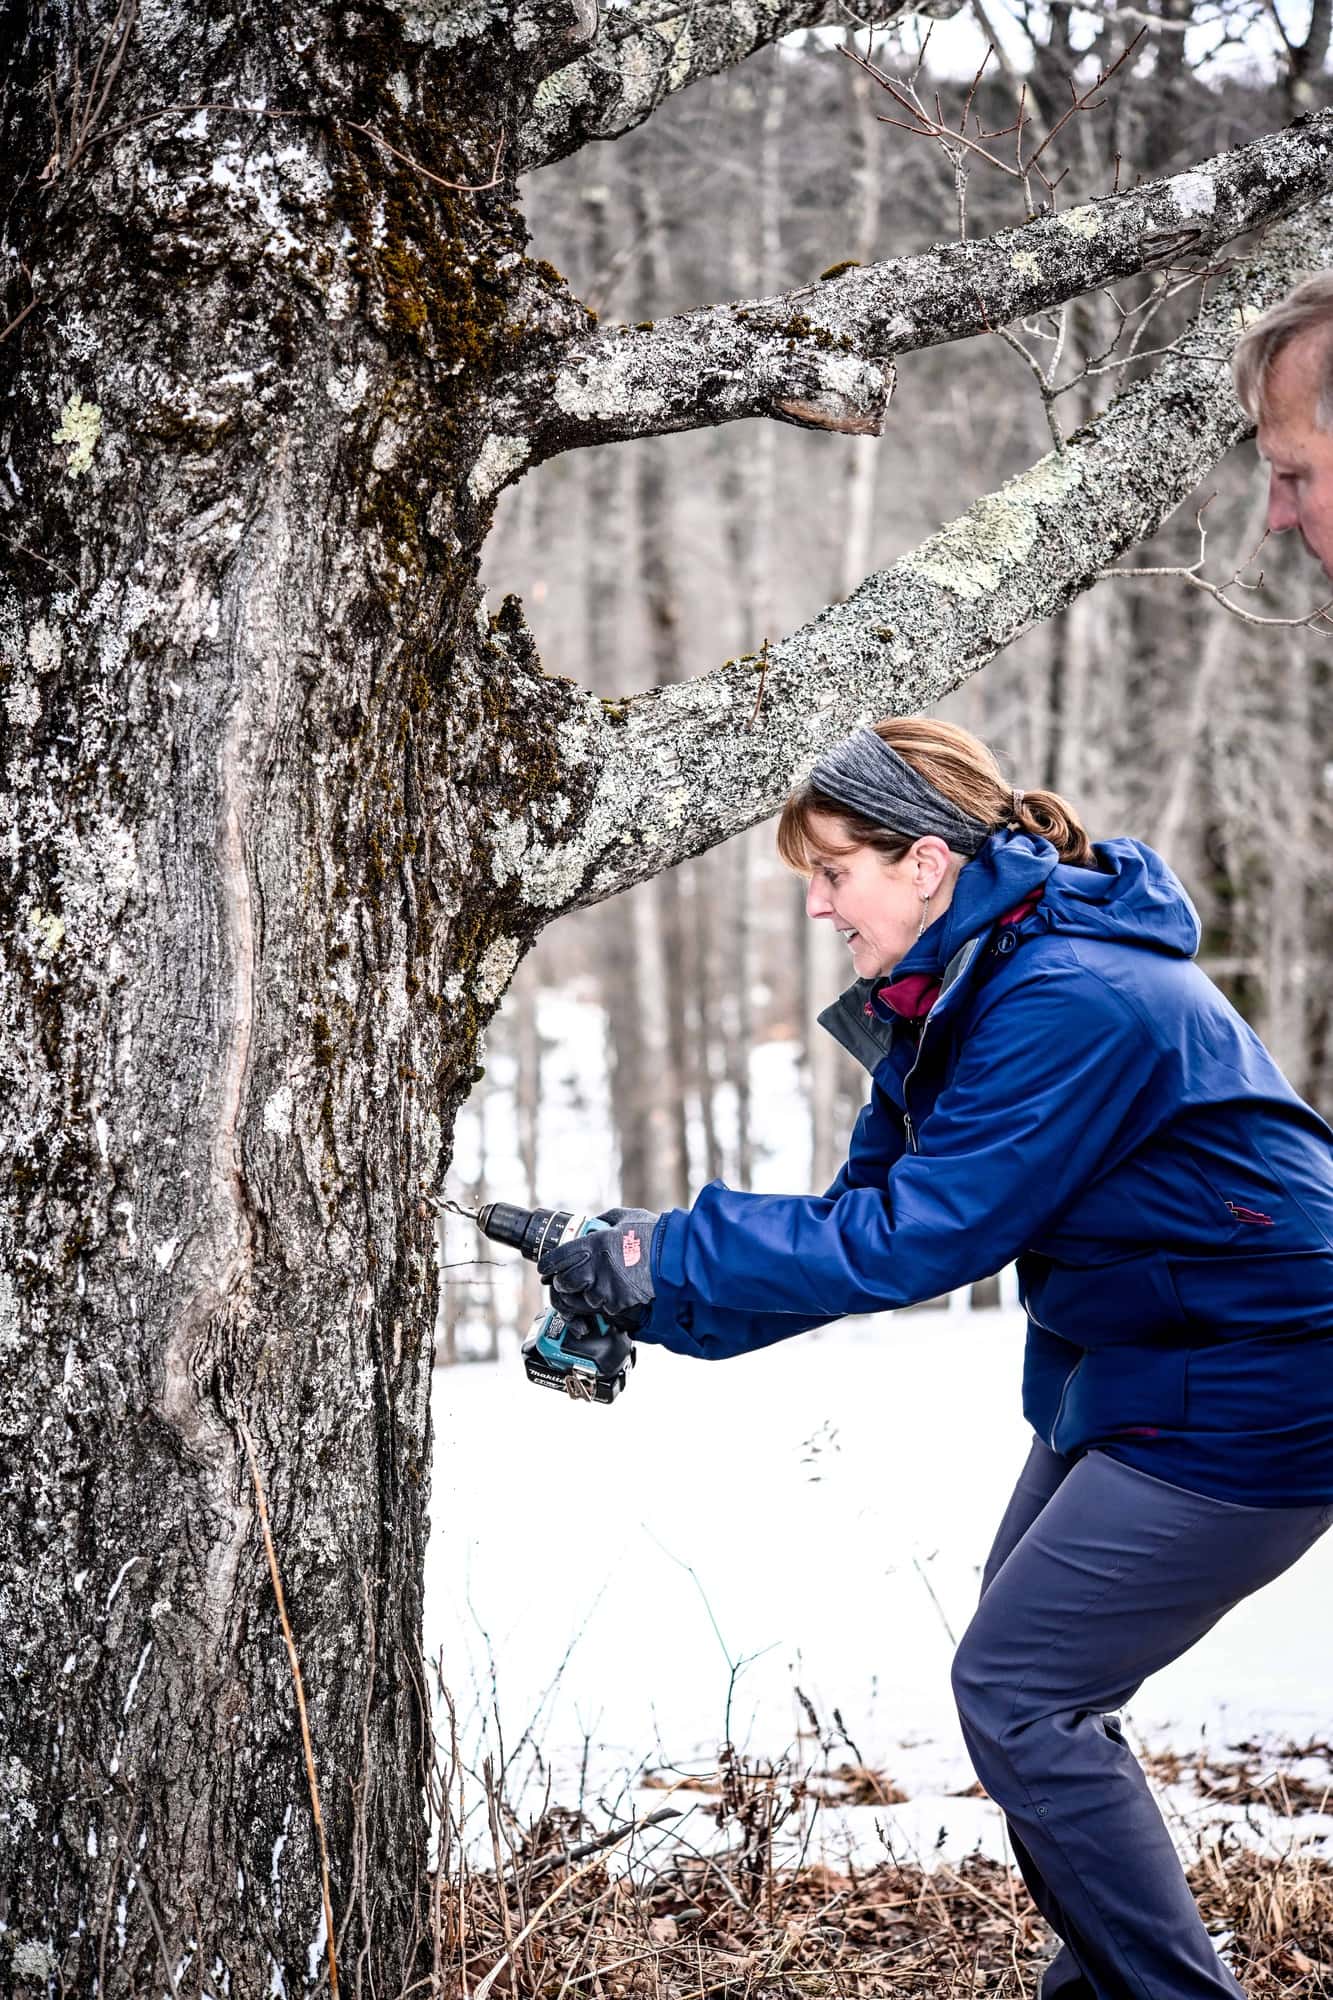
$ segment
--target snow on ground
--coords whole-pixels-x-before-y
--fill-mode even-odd
[[[906,1806],[817,1813],[819,1837],[882,1853],[880,1827],[904,1858],[1003,1852],[999,1817],[987,1801],[957,1796],[973,1783],[951,1704],[948,1663],[975,1600],[980,1569],[1029,1440],[1018,1406],[1023,1319],[1014,1312],[917,1311],[848,1322],[716,1367],[644,1347],[626,1393],[611,1407],[577,1405],[527,1385],[512,1330],[501,1337],[501,1361],[439,1370],[433,1395],[436,1441],[426,1613],[427,1653],[440,1656],[472,1763],[496,1747],[494,1709],[530,1809],[539,1806],[549,1764],[553,1799],[626,1805],[635,1778],[656,1767],[710,1772],[726,1736],[752,1757],[818,1759],[796,1692],[802,1690],[828,1731],[835,1707],[865,1761],[909,1796]],[[1143,1687],[1126,1719],[1132,1740],[1185,1755],[1253,1738],[1277,1746],[1327,1735],[1333,1637],[1333,1534],[1288,1575],[1232,1613],[1192,1653]],[[544,1061],[538,1176],[543,1201],[594,1210],[617,1199],[601,1011],[576,992],[544,990],[539,999]],[[755,1189],[778,1192],[808,1186],[808,1124],[791,1044],[768,1043],[754,1050]],[[460,1122],[454,1189],[524,1200],[515,1129],[512,1061],[490,1058],[481,1191],[478,1100]],[[451,1220],[445,1261],[483,1256],[496,1265],[451,1268],[449,1283],[496,1286],[503,1322],[517,1319],[519,1260]],[[1182,1844],[1242,1812],[1175,1787],[1166,1802]],[[1249,1833],[1283,1838],[1283,1826],[1251,1807]],[[1333,1831],[1333,1820],[1305,1816],[1301,1832]],[[660,1806],[662,1791],[642,1790],[639,1810]],[[691,1816],[692,1838],[706,1819],[707,1799]],[[484,1344],[479,1321],[462,1345]]]
[[[953,1797],[972,1783],[948,1692],[952,1637],[966,1626],[990,1537],[1027,1447],[1017,1396],[1023,1322],[1016,1314],[914,1312],[843,1324],[716,1367],[644,1347],[627,1391],[613,1407],[576,1405],[527,1385],[518,1358],[440,1371],[435,1388],[436,1455],[426,1632],[477,1755],[495,1698],[510,1753],[527,1728],[553,1769],[552,1797],[574,1800],[587,1738],[589,1797],[615,1801],[644,1766],[711,1770],[726,1734],[751,1755],[777,1758],[798,1745],[800,1686],[827,1727],[836,1706],[865,1760],[910,1796],[906,1807],[818,1816],[877,1846],[879,1820],[902,1856],[1001,1851],[998,1816],[986,1801]],[[1184,1752],[1259,1736],[1275,1742],[1324,1734],[1333,1639],[1333,1536],[1285,1577],[1231,1614],[1194,1652],[1143,1687],[1127,1718],[1138,1739]],[[1181,1792],[1176,1801],[1193,1829],[1235,1814]],[[530,1805],[545,1784],[525,1748],[513,1768],[531,1773]]]

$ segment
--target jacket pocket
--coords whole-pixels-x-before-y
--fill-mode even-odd
[[[1272,1250],[1265,1254],[1243,1255],[1237,1247],[1205,1257],[1171,1259],[1171,1273],[1175,1288],[1189,1319],[1218,1339],[1303,1331],[1333,1325],[1333,1251],[1323,1249],[1300,1252]],[[1244,1230],[1247,1239],[1260,1238],[1266,1233],[1256,1227]]]
[[[1050,1448],[1063,1453],[1080,1451],[1125,1431],[1183,1430],[1187,1421],[1189,1348],[1118,1345],[1088,1352],[1068,1380]]]
[[[1110,1263],[1072,1265],[1030,1252],[1018,1259],[1021,1295],[1031,1318],[1044,1330],[1081,1348],[1094,1349],[1190,1337],[1191,1321],[1176,1290],[1170,1264],[1161,1253],[1149,1252]]]

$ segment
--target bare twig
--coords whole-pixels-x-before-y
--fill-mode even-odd
[[[42,302],[38,297],[34,296],[25,307],[12,318],[0,331],[0,341],[6,339],[36,308]]]
[[[299,1658],[287,1611],[265,1492],[250,1430],[244,1419],[238,1415],[236,1421],[247,1453],[270,1573],[289,1659],[299,1718],[312,1811],[320,1853],[321,1885],[329,1970],[330,1991],[336,2000],[339,1990],[327,1851],[320,1804],[318,1783]]]
[[[1144,27],[1138,31],[1110,66],[1100,71],[1096,81],[1082,95],[1076,92],[1071,81],[1071,104],[1054,124],[1027,161],[1027,172],[1035,168],[1038,160],[1073,116],[1081,112],[1101,109],[1101,105],[1094,102],[1096,95],[1139,48],[1147,32]]]
[[[550,1856],[535,1865],[529,1872],[528,1881],[534,1881],[553,1869],[571,1862],[576,1863],[609,1849],[634,1832],[679,1818],[682,1814],[678,1808],[664,1807],[643,1819],[617,1828],[569,1850],[568,1854]]]
[[[505,1939],[506,1953],[510,1969],[510,1990],[516,2000],[518,1995],[518,1969],[515,1957],[515,1940],[508,1899],[503,1887],[505,1870],[502,1854],[493,1761],[488,1756],[483,1762],[483,1778],[496,1879],[500,1886],[499,1903]]]
[[[128,1828],[119,1838],[107,1880],[106,1896],[98,1946],[98,1993],[106,1993],[105,1952],[114,1905],[114,1893],[121,1860],[128,1852],[129,1844],[133,1838],[138,1809],[138,1799],[132,1798]]]
[[[82,91],[81,76],[76,62],[71,80],[69,108],[69,150],[66,155],[54,79],[48,79],[48,97],[53,119],[53,150],[39,179],[46,183],[73,169],[94,138],[122,68],[137,15],[138,0],[121,0],[105,33],[86,94]]]
[[[1267,537],[1267,530],[1255,549],[1222,584],[1214,583],[1200,574],[1206,558],[1207,531],[1202,517],[1215,494],[1204,501],[1195,514],[1200,540],[1200,552],[1193,565],[1117,566],[1100,570],[1095,580],[1117,577],[1175,578],[1205,592],[1236,618],[1249,625],[1266,628],[1281,627],[1333,629],[1333,597],[1300,617],[1273,617],[1250,612],[1227,596],[1232,587],[1255,592],[1263,587],[1264,577],[1261,570],[1253,583],[1245,580],[1243,572],[1255,558]]]
[[[0,538],[18,554],[51,569],[68,580],[76,589],[79,581],[69,570],[62,565],[0,532]]]
[[[696,1570],[682,1558],[676,1555],[648,1530],[649,1536],[662,1551],[691,1577],[703,1603],[710,1624],[729,1669],[729,1679],[724,1718],[724,1740],[729,1746],[732,1739],[731,1720],[733,1700],[738,1679],[745,1668],[774,1648],[770,1645],[738,1659],[733,1656],[723,1636],[706,1591]]]
[[[919,1558],[914,1555],[912,1559],[914,1567],[933,1603],[950,1644],[956,1648],[958,1641],[943,1606]]]
[[[1099,572],[1096,580],[1112,577],[1176,577],[1207,593],[1233,615],[1249,625],[1261,627],[1323,627],[1333,632],[1333,597],[1302,617],[1272,617],[1251,613],[1224,595],[1225,591],[1232,583],[1244,588],[1258,587],[1245,584],[1238,578],[1229,579],[1227,585],[1219,586],[1197,575],[1192,567],[1180,566],[1113,568]]]
[[[514,1940],[513,1947],[508,1948],[475,1989],[471,2000],[485,2000],[511,1956],[512,1950],[525,1941],[554,1903],[592,1868],[597,1865],[601,1855],[595,1855],[575,1870],[552,1891]],[[618,1836],[618,1840],[624,1840],[636,1829],[633,1825]]]
[[[360,1943],[360,1964],[364,1964],[369,1951],[372,1931],[371,1916],[367,1898],[367,1805],[372,1775],[369,1722],[375,1686],[377,1634],[369,1582],[363,1570],[360,1578],[367,1626],[367,1649],[365,1665],[365,1691],[361,1719],[361,1771],[351,1788],[353,1804],[353,1863],[337,1950],[342,1953],[354,1911],[359,1909],[361,1920]]]
[[[490,179],[476,184],[455,182],[441,177],[408,154],[396,147],[375,129],[349,120],[348,129],[363,134],[432,183],[448,190],[469,193],[476,193],[486,191],[500,184],[499,164],[505,143],[505,134],[502,130],[497,138]]]
[[[159,1948],[165,1977],[172,2000],[179,2000],[179,1989],[164,1931],[145,1873],[133,1858],[129,1845],[132,1835],[133,1819],[128,1833],[118,1828],[121,1858],[138,1891]],[[202,1989],[205,2000],[215,2000],[211,1990],[206,1986]]]
[[[1058,346],[1049,371],[1044,371],[1034,357],[1008,327],[994,329],[1000,339],[1022,359],[1034,376],[1042,402],[1044,414],[1056,454],[1063,457],[1065,449],[1065,440],[1055,416],[1054,399],[1059,392],[1053,388],[1051,378],[1058,363],[1059,351]]]
[[[1026,83],[1020,87],[1016,123],[992,134],[983,133],[974,115],[977,136],[968,135],[966,126],[980,78],[993,48],[989,49],[968,90],[957,126],[947,122],[937,93],[933,115],[922,102],[913,79],[895,79],[855,48],[842,46],[839,51],[873,78],[907,116],[901,119],[883,113],[878,120],[938,142],[950,157],[957,185],[963,177],[965,156],[976,156],[1022,187],[1029,218],[1037,212],[1030,184],[1035,173],[1049,197],[1053,195],[1067,169],[1051,179],[1039,162],[1072,117],[1104,108],[1097,95],[1139,48],[1148,30],[1142,26],[1113,63],[1100,70],[1094,82],[1081,93],[1070,83],[1071,102],[1025,156],[1022,137],[1028,120]],[[1016,133],[1015,158],[1012,164],[990,149],[985,140],[1005,137]],[[960,234],[965,234],[965,206],[960,192]]]

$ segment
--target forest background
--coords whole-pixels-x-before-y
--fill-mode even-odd
[[[1109,84],[1065,126],[1048,163],[1060,207],[1224,151],[1331,100],[1328,9],[1169,5],[1146,15],[1032,8],[801,34],[663,103],[646,126],[526,177],[533,238],[605,320],[641,323],[712,297],[771,295],[838,268],[1004,227],[1023,213],[1014,181],[950,137],[931,137],[848,52],[866,56],[955,128],[988,47],[968,132],[1011,127],[1020,103],[1063,107],[1141,36]],[[520,596],[548,669],[609,696],[684,677],[796,627],[1038,457],[1056,425],[1066,437],[1106,401],[1171,338],[1170,274],[1151,283],[1090,296],[1037,323],[905,356],[883,438],[848,437],[755,421],[555,458],[503,495],[486,558],[490,592]],[[815,1022],[850,975],[836,937],[804,917],[803,888],[777,861],[770,822],[546,931],[520,969],[489,1034],[489,1067],[459,1119],[455,1182],[461,1194],[567,1205],[684,1205],[708,1178],[754,1184],[758,1092],[779,1075],[784,1166],[806,1155],[801,1189],[831,1180],[863,1093],[864,1077]],[[1248,622],[1179,576],[1105,580],[1017,640],[938,709],[991,742],[1014,784],[1054,786],[1078,807],[1095,838],[1128,833],[1160,849],[1184,880],[1203,918],[1202,962],[1318,1109],[1333,1111],[1333,1019],[1327,975],[1333,759],[1328,625]],[[1320,577],[1303,549],[1263,537],[1267,479],[1248,441],[1128,566],[1190,566],[1208,529],[1204,575],[1220,583],[1248,563],[1231,596],[1252,619],[1298,620],[1320,601]],[[446,1273],[437,1359],[493,1352],[502,1328],[522,1328],[539,1301],[535,1282],[467,1263],[476,1244],[455,1222],[440,1231]],[[585,1153],[578,1148],[578,1094],[588,1079],[589,1041],[598,1042],[614,1164],[590,1098]],[[1153,331],[1119,314],[1164,292]],[[563,1076],[571,1102],[543,1140],[542,1121]],[[542,1005],[557,993],[585,1003],[577,1018]],[[987,148],[1010,160],[1011,137]]]

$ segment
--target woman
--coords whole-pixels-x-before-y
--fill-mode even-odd
[[[783,859],[809,876],[807,911],[845,936],[857,982],[821,1018],[874,1079],[842,1172],[823,1198],[752,1196],[713,1182],[686,1212],[609,1211],[612,1228],[559,1249],[543,1268],[558,1307],[638,1321],[636,1337],[704,1358],[740,1354],[841,1315],[894,1308],[971,1283],[1015,1259],[1029,1323],[1022,1398],[1035,1438],[984,1572],[982,1602],[957,1652],[953,1685],[976,1774],[1003,1812],[1034,1900],[1064,1943],[1041,1983],[1045,2000],[1198,2000],[1242,1991],[1208,1940],[1163,1824],[1114,1714],[1146,1676],[1186,1651],[1228,1608],[1291,1565],[1333,1521],[1333,1134],[1294,1093],[1256,1037],[1193,961],[1200,926],[1183,888],[1157,854],[1129,838],[1091,845],[1073,810],[1055,794],[1011,792],[986,746],[952,724],[914,718],[859,731],[829,752],[784,808],[777,836]]]

